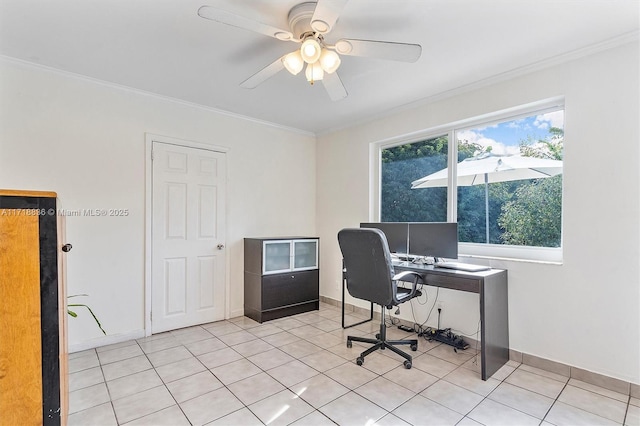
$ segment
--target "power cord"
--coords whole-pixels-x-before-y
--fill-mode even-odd
[[[424,326],[427,323],[430,318],[433,311],[438,301],[440,287],[437,287],[436,290],[436,294],[435,299],[428,314],[426,320],[420,325]]]
[[[392,316],[391,312],[390,310],[387,317],[385,317],[385,325],[388,327],[392,327],[400,323],[400,320],[397,318]]]
[[[432,305],[428,315],[426,319],[422,323],[418,323],[416,319],[413,303],[413,298],[410,303],[412,310],[412,314],[414,321],[413,327],[415,332],[420,336],[426,337],[426,330],[425,325],[428,321],[437,303],[439,295],[439,291],[440,287],[436,287],[436,292],[435,299]],[[425,290],[425,303],[416,302],[423,306],[427,304],[429,300],[428,294]]]
[[[413,298],[410,302],[414,322],[413,327],[413,331],[427,340],[429,340],[429,336],[433,331],[433,327],[425,327],[426,323],[428,322],[439,299],[439,291],[440,287],[437,287],[435,298],[425,321],[419,324],[416,318],[413,302]],[[478,337],[481,329],[481,321],[479,318],[476,333],[464,333],[459,330],[452,329],[451,331],[457,331],[459,336],[471,337],[475,335],[475,348],[476,353],[472,364],[477,365],[478,356],[479,354],[478,347],[479,341]],[[428,292],[425,291],[425,300],[422,304],[419,300],[415,301],[419,304],[423,306],[427,304],[429,300]],[[422,285],[420,289],[422,290]],[[440,309],[438,309],[439,313]]]
[[[478,320],[478,324],[476,332],[469,333],[465,333],[460,330],[456,329],[451,329],[461,336],[470,337],[475,336],[477,337],[480,331],[480,320]]]
[[[420,296],[411,299],[410,302],[411,309],[414,322],[414,329],[417,324],[418,324],[415,313],[413,301],[415,300],[419,305],[423,306],[427,304],[429,299],[428,292],[426,291],[423,292],[423,285],[419,283],[420,287],[419,289],[422,295],[423,293],[425,297],[425,298],[424,302],[420,302]]]

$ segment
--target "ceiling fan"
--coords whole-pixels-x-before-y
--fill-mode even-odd
[[[317,2],[305,2],[294,6],[288,13],[289,30],[280,29],[212,6],[205,5],[199,8],[198,15],[203,18],[266,35],[284,41],[299,43],[300,47],[276,60],[241,83],[241,87],[252,89],[285,68],[295,76],[306,66],[305,75],[310,84],[321,81],[331,99],[335,101],[345,98],[348,94],[336,72],[341,62],[340,55],[369,57],[406,62],[414,62],[419,59],[422,50],[421,45],[383,41],[348,39],[340,39],[331,45],[324,39],[338,20],[339,16],[348,0],[317,0]]]

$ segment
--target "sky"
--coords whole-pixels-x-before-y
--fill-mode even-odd
[[[564,111],[560,110],[544,114],[531,116],[516,120],[501,122],[494,125],[485,127],[458,131],[456,135],[458,140],[466,140],[472,143],[476,143],[484,147],[491,146],[493,154],[502,155],[511,155],[519,153],[519,145],[521,141],[530,138],[534,140],[545,139],[549,137],[549,128],[552,127],[564,128]]]

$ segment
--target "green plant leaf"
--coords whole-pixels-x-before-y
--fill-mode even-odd
[[[67,298],[71,298],[83,296],[84,297],[88,297],[88,294],[77,294],[75,295],[71,295],[67,296]]]
[[[84,304],[68,304],[68,307],[85,307],[90,313],[98,326],[105,336],[107,334],[101,325],[100,321],[98,319],[90,307]],[[72,314],[72,311],[68,310],[69,314],[73,317],[77,317],[77,313],[76,315],[74,311]],[[70,296],[68,297],[72,297],[74,296]]]

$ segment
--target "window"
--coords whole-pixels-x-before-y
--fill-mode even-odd
[[[433,138],[383,149],[381,153],[381,197],[380,222],[440,222],[447,221],[447,187],[431,188],[421,191],[412,190],[412,182],[426,175],[447,167],[448,151],[448,135]]]
[[[460,254],[470,254],[545,260],[560,260],[562,239],[562,186],[564,127],[564,109],[557,107],[517,114],[504,115],[491,121],[469,121],[464,125],[451,125],[446,135],[401,145],[381,147],[380,184],[380,220],[384,222],[405,221],[421,222],[458,221]],[[555,251],[556,255],[538,254],[543,250]],[[520,249],[536,249],[527,254]],[[449,146],[449,139],[455,140],[455,146]],[[451,182],[447,176],[457,176]]]

